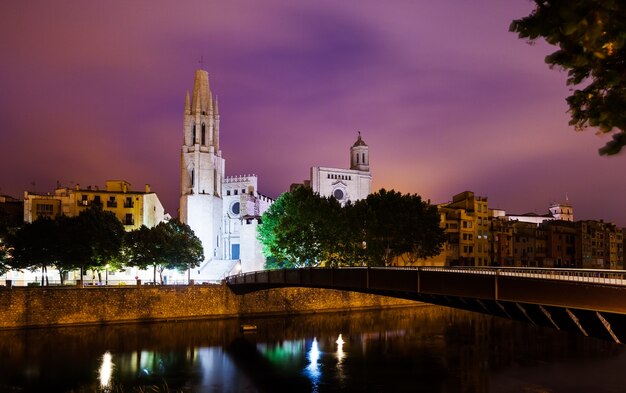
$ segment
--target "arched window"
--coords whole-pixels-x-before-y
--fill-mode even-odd
[[[205,141],[206,129],[204,122],[202,125],[201,134],[201,144],[204,145],[205,145]]]
[[[365,158],[365,153],[362,153],[362,163],[365,164],[366,163]]]
[[[196,126],[194,123],[193,127],[192,138],[192,145],[195,144],[196,140]]]
[[[192,167],[191,174],[191,186],[194,187],[195,183],[195,171]]]
[[[356,163],[359,164],[359,156],[357,152],[356,159]]]

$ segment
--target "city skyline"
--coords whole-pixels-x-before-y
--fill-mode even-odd
[[[455,194],[467,190],[489,197],[489,205],[513,213],[547,213],[550,202],[571,200],[575,219],[603,219],[626,227],[626,211],[620,204],[626,197],[626,184],[616,175],[624,166],[624,154],[601,158],[596,151],[609,139],[596,137],[592,129],[576,134],[568,124],[566,73],[549,69],[542,59],[554,49],[543,43],[530,46],[507,29],[512,20],[527,15],[534,5],[527,1],[503,4],[494,0],[469,5],[461,1],[398,3],[320,1],[312,5],[270,0],[260,7],[254,2],[140,3],[65,3],[63,8],[44,2],[0,4],[1,87],[0,103],[0,193],[22,198],[23,191],[52,192],[58,180],[62,186],[104,185],[106,179],[127,179],[135,190],[149,182],[169,213],[175,217],[180,190],[180,154],[185,91],[192,89],[194,71],[201,66],[209,72],[211,88],[219,97],[221,121],[220,135],[227,176],[258,174],[260,193],[275,197],[309,176],[310,166],[349,167],[349,148],[360,131],[370,148],[374,191],[383,188],[419,194],[435,203],[448,202]]]

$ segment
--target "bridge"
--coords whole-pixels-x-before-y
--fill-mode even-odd
[[[577,332],[589,336],[626,344],[626,271],[573,269],[464,267],[429,267],[407,268],[351,267],[347,268],[307,268],[258,271],[226,277],[227,284],[235,294],[243,294],[267,289],[289,287],[308,287],[352,291],[401,298],[488,314],[561,330]]]

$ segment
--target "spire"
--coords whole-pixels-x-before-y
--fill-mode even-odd
[[[195,112],[208,112],[209,105],[208,101],[209,101],[210,88],[209,83],[209,77],[207,72],[199,69],[196,73],[194,84],[192,100],[192,107]]]
[[[185,103],[184,108],[185,114],[190,114],[191,112],[190,98],[189,91],[187,91],[186,94],[185,99]]]
[[[215,114],[218,115],[219,115],[218,102],[218,97],[216,94],[215,101]]]
[[[210,92],[209,99],[209,113],[212,113],[213,111],[214,106],[213,103],[213,97],[212,92]]]

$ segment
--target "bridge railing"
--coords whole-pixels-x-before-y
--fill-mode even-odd
[[[485,275],[492,275],[548,280],[561,280],[610,285],[626,286],[626,270],[574,269],[569,269],[510,267],[474,267],[452,266],[421,266],[419,267],[369,267],[320,268],[284,269],[260,271],[240,274],[225,278],[229,284],[254,284],[258,283],[291,284],[299,284],[308,282],[314,279],[317,283],[327,281],[331,285],[333,278],[333,274],[347,273],[350,269],[354,274],[363,274],[370,269],[378,270],[382,269],[391,270],[413,270],[440,272]]]

